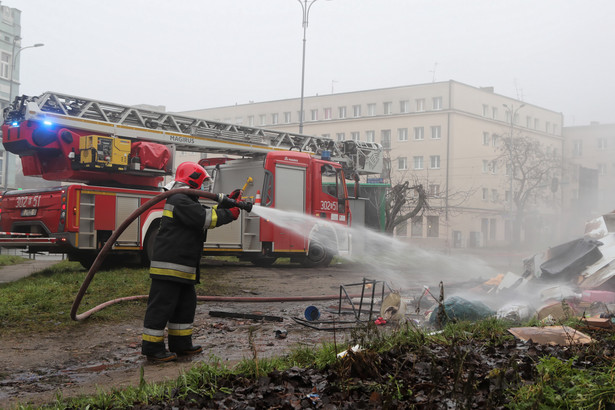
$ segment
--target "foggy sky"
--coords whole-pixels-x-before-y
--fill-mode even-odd
[[[608,0],[466,0],[318,0],[310,10],[307,34],[305,96],[363,90],[453,80],[479,87],[494,86],[495,92],[565,114],[565,125],[585,125],[592,121],[615,124],[615,58],[613,54],[615,2]],[[44,42],[45,46],[21,51],[21,94],[33,95],[54,91],[123,104],[143,104],[164,105],[169,112],[300,97],[303,29],[301,6],[297,0],[2,0],[2,5],[22,10],[22,47]]]

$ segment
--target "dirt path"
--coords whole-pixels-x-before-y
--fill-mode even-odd
[[[58,392],[65,397],[139,384],[141,366],[147,382],[174,379],[183,371],[195,363],[189,359],[161,365],[149,364],[140,353],[140,334],[143,320],[140,316],[119,325],[99,325],[86,321],[69,331],[16,338],[0,337],[0,403],[7,407],[20,403],[42,404],[54,400]],[[298,344],[317,345],[323,341],[333,339],[333,333],[314,330],[296,323],[291,317],[303,317],[305,308],[310,305],[318,306],[325,320],[327,307],[338,304],[336,299],[331,301],[268,303],[199,303],[195,321],[194,340],[205,348],[205,352],[192,360],[197,361],[211,360],[210,354],[230,365],[254,355],[249,343],[249,333],[252,332],[255,347],[259,358],[282,354]],[[338,295],[342,284],[360,283],[369,273],[353,267],[339,265],[323,269],[308,269],[291,266],[274,267],[267,269],[241,265],[232,265],[214,268],[226,280],[241,284],[241,294],[233,296],[261,297]],[[251,320],[214,317],[209,315],[209,311],[218,311],[257,314],[283,317],[283,322],[256,322]],[[282,339],[276,337],[276,330],[285,330],[288,336]],[[335,338],[341,342],[345,336],[338,333]],[[350,290],[359,290],[358,286]]]
[[[347,333],[315,330],[295,322],[292,317],[303,318],[306,307],[314,304],[322,314],[321,321],[340,317],[331,310],[338,305],[338,299],[327,301],[313,301],[261,303],[198,303],[194,328],[194,342],[204,347],[204,353],[194,358],[160,365],[149,364],[140,353],[142,314],[129,321],[115,325],[101,325],[85,320],[69,331],[16,338],[0,337],[0,404],[9,408],[18,402],[38,405],[53,401],[57,394],[68,397],[139,384],[141,367],[146,382],[156,382],[175,379],[185,369],[189,369],[196,361],[212,361],[212,355],[231,366],[243,358],[252,358],[254,353],[249,341],[251,332],[258,358],[278,356],[298,345],[316,346],[325,341],[345,342]],[[363,278],[386,281],[375,272],[352,264],[334,265],[325,269],[300,268],[295,265],[266,268],[228,263],[219,266],[209,266],[203,268],[221,280],[238,284],[238,294],[224,296],[270,297],[339,295],[341,285],[358,284],[355,286],[345,286],[349,293],[360,293]],[[219,311],[283,317],[283,322],[255,321],[244,319],[212,317],[209,311]],[[409,298],[417,297],[429,279],[422,278],[415,288],[402,289],[402,296]],[[276,338],[276,330],[287,331],[287,338]]]

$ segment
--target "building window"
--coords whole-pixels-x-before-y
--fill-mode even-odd
[[[371,130],[369,130],[365,132],[366,136],[366,141],[369,142],[375,142],[375,131]]]
[[[361,116],[361,105],[354,105],[353,108],[353,116],[356,118]]]
[[[440,167],[440,155],[431,155],[430,158],[430,168],[433,169],[439,169]]]
[[[345,106],[343,107],[339,107],[338,110],[339,118],[342,119],[346,118],[346,108]]]
[[[490,137],[488,132],[483,132],[483,140],[482,144],[489,147]]]
[[[488,192],[489,192],[487,188],[482,188],[482,199],[483,201],[487,201],[488,199]]]
[[[548,133],[550,132],[551,127],[551,123],[547,121],[545,124],[545,132]]]
[[[440,193],[440,185],[438,184],[431,184],[428,189],[429,195],[436,198],[439,197]]]
[[[424,138],[424,127],[414,127],[414,140],[423,140]]]
[[[344,141],[345,139],[345,133],[336,133],[337,142],[338,141]]]
[[[538,118],[534,119],[534,129],[537,130],[538,130],[540,126],[540,122]]]
[[[494,240],[496,239],[496,233],[497,221],[495,218],[491,218],[490,221],[489,239],[493,241]]]
[[[325,138],[329,139],[330,138],[330,134],[326,133],[328,134],[322,134],[322,137]]]
[[[239,125],[243,124],[243,117],[236,117],[235,120],[235,124]]]
[[[441,126],[431,126],[431,138],[434,139],[441,139]]]
[[[383,111],[384,115],[388,115],[392,114],[392,103],[390,102],[384,102],[383,105]]]
[[[254,126],[254,117],[255,116],[252,115],[248,116],[248,126]]]
[[[260,124],[261,125],[265,125],[266,123],[266,116],[265,114],[261,114],[260,116],[259,114]]]
[[[408,129],[406,128],[399,128],[398,131],[398,141],[407,141],[408,139]]]
[[[439,237],[439,217],[437,216],[427,216],[427,237]]]
[[[382,130],[381,133],[381,144],[384,149],[390,149],[391,147],[391,131],[389,130]]]
[[[423,217],[421,216],[416,216],[412,218],[411,219],[411,237],[422,237],[423,235]]]
[[[407,235],[407,221],[403,221],[403,222],[396,226],[395,230],[396,232],[396,236],[401,237],[406,237]]]
[[[374,103],[369,103],[368,105],[367,103],[368,116],[375,116],[376,114],[376,104]]]
[[[400,103],[400,113],[408,113],[409,111],[409,101],[407,100],[401,100]]]
[[[599,137],[598,140],[598,149],[601,150],[605,150],[607,147],[607,138],[605,137]]]
[[[442,108],[442,97],[434,97],[432,100],[433,106],[433,110],[441,110]]]
[[[351,132],[351,139],[354,141],[359,141],[360,139],[360,132]]]
[[[599,175],[603,176],[606,175],[607,171],[607,167],[606,164],[598,164],[598,169]]]
[[[498,117],[498,111],[497,107],[493,107],[492,110],[492,119],[497,119]]]
[[[284,112],[284,122],[287,124],[291,123],[291,112]]]
[[[398,170],[406,170],[408,169],[407,158],[408,157],[399,157],[398,160]]]
[[[10,79],[10,66],[11,58],[10,54],[3,52],[1,53],[0,64],[0,77],[4,78],[5,79]]]
[[[312,109],[311,112],[311,120],[314,121],[318,121],[318,110],[316,109]]]
[[[330,120],[332,117],[332,109],[329,107],[325,108],[324,109],[324,119],[326,120]]]
[[[494,148],[495,147],[497,146],[498,136],[495,134],[493,134],[491,138],[491,144]]]
[[[554,124],[552,128],[553,128],[553,134],[556,135],[558,134],[558,129],[559,131],[557,124]]]
[[[489,110],[489,106],[485,104],[483,104],[482,107],[482,116],[484,117],[488,117]]]
[[[489,161],[487,160],[482,160],[482,173],[488,173],[489,169]]]
[[[417,112],[421,112],[425,110],[425,99],[416,99],[416,110]]]
[[[582,140],[574,140],[573,143],[572,152],[573,156],[578,157],[582,156]]]
[[[532,117],[528,116],[526,116],[526,126],[527,128],[531,128],[532,121]]]
[[[493,202],[498,202],[499,198],[499,194],[497,190],[498,189],[492,189],[491,192],[491,198]]]
[[[419,170],[423,169],[423,156],[414,156],[413,159],[413,167],[415,170]]]
[[[278,124],[279,119],[278,121],[279,116],[278,113],[274,113],[273,115],[272,113],[272,117],[271,124],[276,125],[274,124]]]

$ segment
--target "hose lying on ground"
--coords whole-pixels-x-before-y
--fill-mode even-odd
[[[209,192],[190,189],[176,189],[161,193],[149,200],[138,208],[117,228],[106,242],[91,266],[76,296],[71,309],[70,316],[72,320],[79,321],[84,319],[108,306],[124,301],[146,299],[148,295],[141,295],[125,297],[112,300],[103,303],[81,314],[76,314],[84,295],[88,288],[94,276],[99,269],[107,254],[117,239],[130,224],[141,214],[159,202],[174,194],[180,193],[199,196],[219,202],[220,198],[219,195]],[[340,295],[328,295],[326,296],[275,297],[229,297],[207,296],[198,296],[197,300],[201,301],[220,302],[280,302],[303,301],[329,300],[338,299]],[[250,211],[251,205],[242,202],[236,202],[237,207]],[[349,297],[359,297],[362,295],[349,295]]]

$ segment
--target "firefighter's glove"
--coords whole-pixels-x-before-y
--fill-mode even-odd
[[[235,220],[239,217],[240,211],[241,210],[237,207],[233,207],[229,209],[229,210],[232,216],[233,220]]]
[[[218,194],[218,208],[223,209],[229,209],[237,206],[237,205],[236,201],[223,194]]]
[[[232,193],[228,195],[229,198],[235,200],[239,200],[242,194],[242,189],[235,189],[235,190],[231,192]]]

